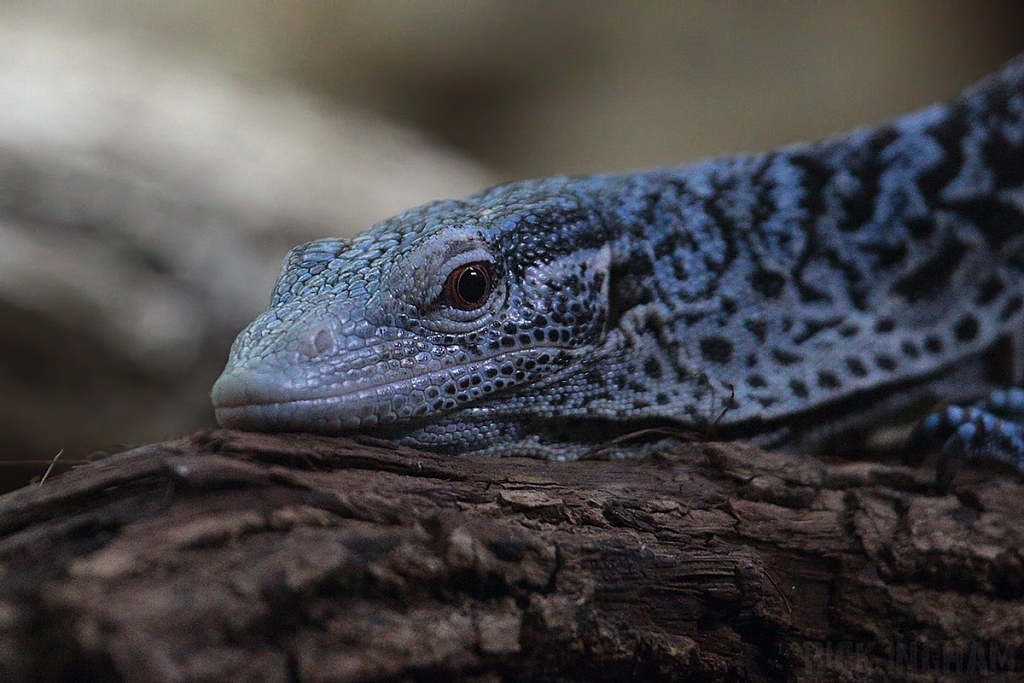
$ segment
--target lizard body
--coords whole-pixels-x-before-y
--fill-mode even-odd
[[[327,432],[365,431],[441,452],[576,458],[611,437],[649,426],[699,428],[716,422],[721,435],[811,450],[836,433],[877,424],[883,416],[921,402],[978,398],[998,384],[1019,381],[1024,365],[1024,56],[952,100],[874,128],[763,154],[725,158],[638,173],[543,179],[501,186],[460,201],[434,202],[388,219],[352,240],[324,239],[294,248],[287,257],[269,308],[239,336],[212,395],[219,421],[225,426],[255,430]]]

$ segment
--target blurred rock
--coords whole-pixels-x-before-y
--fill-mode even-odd
[[[951,96],[1024,48],[1024,4],[1016,0],[899,0],[687,3],[674,0],[638,0],[626,3],[562,2],[494,2],[490,0],[329,0],[321,3],[278,0],[5,0],[0,10],[47,17],[47,21],[114,30],[179,53],[199,55],[247,77],[272,74],[339,101],[352,102],[423,129],[486,162],[506,179],[641,168],[733,152],[761,150],[869,124]]]
[[[151,441],[211,423],[207,392],[237,331],[265,308],[284,253],[297,243],[329,235],[351,235],[400,210],[436,198],[463,196],[492,182],[481,168],[391,123],[324,103],[278,83],[247,86],[196,64],[159,57],[126,40],[35,25],[0,24],[0,217],[0,457],[15,450],[48,457],[64,447],[70,459],[121,441]]]

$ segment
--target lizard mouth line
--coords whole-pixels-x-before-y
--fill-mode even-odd
[[[449,410],[470,401],[494,395],[509,387],[539,379],[530,365],[545,354],[554,359],[565,350],[557,347],[531,347],[433,371],[417,373],[415,368],[403,370],[399,376],[383,382],[376,375],[377,382],[331,392],[305,390],[289,374],[227,369],[214,385],[211,396],[218,422],[224,426],[259,430],[296,429],[317,426],[323,428],[352,428],[402,421]],[[453,396],[463,396],[456,405]]]
[[[337,408],[344,400],[338,397],[326,397],[324,398],[298,399],[281,402],[270,402],[229,405],[219,405],[215,407],[215,415],[219,424],[228,428],[256,431],[346,431],[365,425],[367,421],[350,414],[346,416]]]

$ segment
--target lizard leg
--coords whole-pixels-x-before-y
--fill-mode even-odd
[[[918,454],[938,451],[936,483],[942,490],[947,489],[954,476],[965,463],[992,462],[1011,467],[1024,475],[1024,389],[997,390],[986,399],[970,407],[950,406],[929,415],[915,429],[908,444],[908,452]]]

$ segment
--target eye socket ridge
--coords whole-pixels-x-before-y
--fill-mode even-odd
[[[443,287],[443,296],[445,303],[458,310],[469,311],[481,308],[488,300],[493,290],[493,265],[486,261],[477,261],[457,266],[448,276]]]

